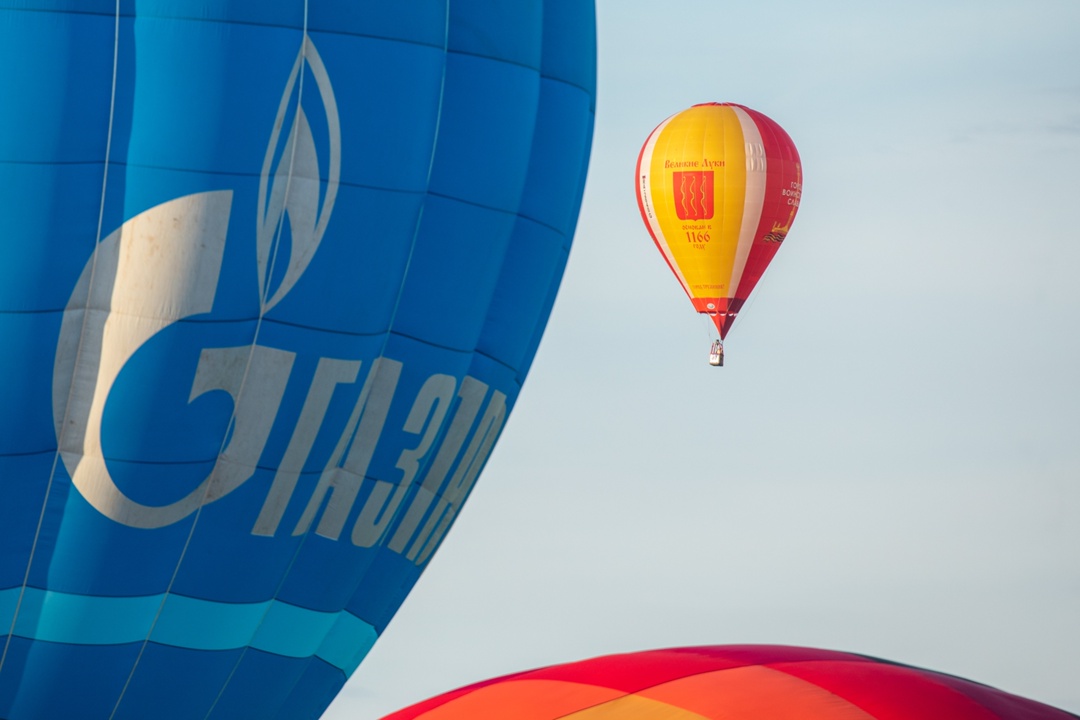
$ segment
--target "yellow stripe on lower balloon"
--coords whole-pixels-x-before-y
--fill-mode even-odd
[[[580,708],[595,706],[622,695],[621,691],[590,684],[557,680],[522,678],[488,685],[454,698],[417,716],[417,720],[520,720],[549,720],[555,718],[575,717],[574,712]]]
[[[710,720],[710,718],[676,706],[636,695],[629,695],[564,716],[560,720]]]

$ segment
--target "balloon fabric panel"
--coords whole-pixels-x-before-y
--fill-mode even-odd
[[[791,140],[779,125],[760,113],[744,107],[744,111],[752,118],[760,133],[763,153],[769,170],[766,176],[765,203],[762,209],[760,224],[734,296],[738,301],[745,302],[786,237],[798,209],[801,198],[802,172],[800,159]]]
[[[922,717],[928,720],[948,720],[952,718],[968,720],[993,720],[998,716],[987,708],[941,682],[946,676],[932,676],[917,670],[900,666],[880,664],[809,664],[777,665],[778,669],[817,685],[848,699],[882,720],[900,720],[911,717]],[[963,681],[962,686],[975,687],[973,683]]]
[[[513,708],[514,720],[547,720],[551,718],[572,717],[583,708],[606,704],[626,696],[622,692],[589,684],[531,678],[490,684],[463,695],[454,701],[431,708],[419,716],[427,720],[504,720],[508,708]]]
[[[490,10],[486,3],[421,0],[406,10],[388,3],[284,0],[32,0],[0,11],[7,74],[0,118],[0,174],[10,231],[0,243],[0,379],[5,404],[0,425],[0,717],[317,718],[386,626],[442,541],[471,492],[516,400],[552,306],[577,220],[591,143],[595,89],[595,20],[592,2],[534,0]]]

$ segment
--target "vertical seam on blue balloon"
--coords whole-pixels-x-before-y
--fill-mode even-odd
[[[449,40],[449,31],[452,0],[445,0],[443,51],[443,64],[439,90],[439,98],[428,168],[425,180],[424,199],[420,206],[414,227],[408,255],[402,274],[402,279],[390,315],[389,322],[379,355],[383,356],[390,339],[400,307],[419,236],[419,232],[428,199],[432,196],[430,189],[432,176],[439,140],[445,95],[447,67],[447,61],[450,55]],[[393,516],[388,520],[384,536],[388,534],[396,519],[405,512],[406,503],[401,503],[394,511]],[[357,585],[353,589],[353,594],[363,581],[366,573],[358,578]]]
[[[427,203],[427,198],[431,197],[430,186],[439,140],[445,94],[445,89],[447,66],[447,60],[450,53],[449,46],[449,29],[451,0],[446,0],[444,39],[444,59],[440,84],[438,110],[436,115],[431,152],[425,183],[424,195],[425,199],[421,204],[414,227],[408,256],[405,265],[400,286],[390,316],[385,339],[380,354],[384,351],[392,331],[401,303],[419,235],[419,230]]]
[[[248,644],[243,647],[205,715],[204,720],[210,718],[240,667],[249,649],[262,628],[293,564],[299,555],[307,536],[301,539],[292,558],[260,619],[254,629]],[[260,312],[254,336],[258,337],[271,294],[270,278],[274,277],[274,271],[281,245],[280,239],[285,220],[284,210],[279,219],[272,257],[265,275],[266,281],[264,296],[260,298]],[[303,20],[296,111],[298,118],[302,112],[304,89],[305,68],[308,62],[307,55],[307,47],[311,41],[308,35],[309,7],[309,0],[304,0],[303,9]],[[286,205],[290,194],[298,142],[293,142],[289,162],[289,170],[284,196]],[[177,573],[192,537],[199,515],[197,514],[183,552],[177,566]],[[294,681],[293,688],[300,678],[299,673]],[[224,438],[221,451],[224,452]],[[171,590],[172,582],[166,594]],[[247,374],[245,369],[245,384]],[[264,210],[259,208],[260,213]]]
[[[439,88],[438,110],[436,116],[429,162],[425,181],[424,200],[421,204],[415,223],[411,242],[401,281],[390,316],[389,322],[379,356],[383,356],[391,336],[404,293],[405,286],[419,237],[419,233],[428,198],[432,197],[431,182],[439,142],[445,96],[448,59],[450,55],[449,36],[452,0],[446,0],[444,7],[443,65]],[[407,511],[407,503],[402,502],[395,510],[392,516],[387,522],[382,539],[390,535],[390,530],[394,525],[395,521]],[[356,582],[349,593],[349,599],[346,604],[350,603],[370,571],[370,566],[356,578]],[[375,549],[382,546],[377,542],[371,547]]]
[[[187,537],[176,561],[174,569],[157,610],[126,680],[108,719],[113,720],[119,709],[150,642],[172,590],[197,528],[206,502],[202,502],[196,510]],[[269,282],[261,289],[259,313],[252,338],[251,347],[227,429],[223,434],[217,457],[223,455],[235,423],[239,404],[244,400],[244,389],[247,385],[253,355],[271,292]],[[301,113],[306,59],[305,52],[308,41],[307,30],[307,20],[308,0],[304,0],[304,17],[298,62],[297,113]],[[275,237],[278,241],[273,244],[272,258],[268,268],[268,277],[273,277],[273,269],[281,245],[280,238],[286,215],[284,209],[279,217]],[[294,142],[291,149],[283,203],[287,204],[293,177],[296,152],[298,143]],[[210,492],[213,483],[208,483],[204,496]],[[222,693],[228,682],[228,678],[222,688]]]
[[[83,319],[83,329],[76,352],[76,358],[82,351],[96,267],[97,253],[103,226],[115,109],[119,47],[120,17],[120,0],[116,0],[114,15],[114,37],[109,116],[106,134],[101,196],[95,241],[91,256],[91,267]],[[2,672],[15,630],[17,621],[28,583],[57,469],[71,405],[71,399],[75,391],[75,374],[79,365],[76,359],[62,423],[57,438],[57,445],[29,555],[23,580],[12,616],[11,625],[0,658],[0,672]]]
[[[430,186],[441,124],[446,77],[446,58],[449,53],[449,29],[451,0],[445,1],[443,48],[444,58],[439,90],[439,99],[432,144],[424,191],[425,198],[430,196]],[[419,237],[419,230],[427,201],[421,204],[415,223],[409,250],[398,291],[390,316],[382,344],[376,358],[384,357],[392,333],[396,317],[400,307],[406,281]],[[315,528],[309,528],[300,541],[273,595],[275,601],[284,586],[295,563]],[[348,595],[349,599],[346,603],[346,607],[364,581],[366,571],[357,578],[356,583]],[[290,696],[298,683],[302,680],[304,672],[296,674],[296,679],[286,698]],[[381,372],[381,364],[374,362],[372,367],[376,375],[371,382],[377,382],[377,375]],[[239,668],[239,664],[248,648],[244,648],[234,668],[234,672]],[[403,513],[404,507],[399,507],[395,513],[395,517]],[[317,656],[307,658],[306,664],[310,664]],[[387,530],[393,523],[395,518],[391,518],[387,525]],[[347,679],[350,674],[342,669],[343,673]]]
[[[299,544],[266,608],[254,629],[248,644],[243,647],[205,715],[204,720],[210,718],[241,665],[255,639],[264,625],[290,569],[298,556],[306,538],[306,535]],[[303,33],[301,51],[303,60],[300,69],[297,99],[297,115],[301,112],[303,96],[304,70],[306,63],[306,47],[309,42],[308,29],[309,0],[304,0]],[[269,278],[273,276],[273,268],[277,258],[277,253],[280,248],[280,242],[275,244],[274,256],[267,273],[267,293],[269,293]],[[291,185],[297,143],[294,143],[290,160],[289,182]],[[285,214],[283,211],[277,232],[279,239]],[[300,679],[299,673],[293,683],[293,688]],[[288,198],[290,184],[287,184],[285,194]],[[262,312],[260,312],[260,327],[262,319]],[[263,298],[264,307],[267,299]]]
[[[445,92],[446,70],[445,56],[449,54],[449,44],[450,0],[446,0],[443,47],[444,61],[439,93],[439,102],[428,169],[425,181],[425,196],[430,196],[430,183],[433,170],[441,123],[443,101]],[[425,204],[422,203],[416,219],[412,238],[401,281],[382,344],[375,358],[383,357],[392,334],[395,319],[400,307],[406,281],[417,244]],[[309,528],[300,541],[271,598],[277,599],[305,545],[315,528]],[[218,702],[223,695],[232,677],[238,670],[250,646],[243,648],[227,679],[205,718],[209,720]],[[363,582],[366,572],[357,578],[356,583],[349,595],[350,600]],[[304,672],[298,673],[288,696],[302,679]],[[255,631],[253,639],[266,620],[265,614]],[[376,361],[373,365],[373,370],[377,376],[380,371],[380,366]],[[310,664],[317,656],[308,657],[305,663]],[[394,516],[400,515],[404,508],[398,508]],[[307,7],[305,2],[305,38],[306,36],[306,15]],[[342,669],[343,674],[348,677],[349,673]],[[387,527],[393,524],[392,517]],[[334,632],[332,628],[327,632]]]
[[[401,304],[405,283],[418,240],[420,226],[424,209],[423,203],[418,214],[409,251],[398,292],[382,344],[375,358],[383,357],[393,331],[394,321]],[[430,183],[434,165],[442,113],[442,107],[445,89],[446,65],[444,61],[439,97],[439,110],[436,115],[436,121],[429,165],[425,182],[425,196],[429,196]],[[314,526],[305,532],[280,580],[272,598],[276,601],[287,580],[296,561],[304,549],[307,540],[315,530]],[[223,695],[232,676],[238,669],[251,645],[244,647],[227,680],[206,717],[210,718],[217,703]],[[449,34],[450,0],[446,1],[443,50],[445,56],[449,51],[448,38]],[[349,595],[351,599],[367,574],[361,574]],[[299,672],[293,684],[293,689],[303,679],[303,672]],[[373,371],[378,375],[381,366],[377,363],[373,363]],[[265,614],[256,631],[256,636],[266,619]],[[317,656],[308,657],[306,661],[309,665]],[[403,507],[394,512],[396,516],[403,512]],[[349,673],[342,669],[343,674],[348,678]],[[388,527],[394,522],[391,518]],[[375,377],[372,382],[378,382]],[[334,632],[332,627],[328,632]]]

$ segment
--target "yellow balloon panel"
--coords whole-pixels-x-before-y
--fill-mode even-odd
[[[744,213],[747,172],[744,132],[736,112],[730,106],[704,105],[692,108],[673,117],[656,131],[647,166],[643,155],[642,166],[648,170],[647,189],[653,201],[658,242],[691,298],[729,297]]]

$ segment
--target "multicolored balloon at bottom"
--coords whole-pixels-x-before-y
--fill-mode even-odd
[[[508,718],[523,720],[703,720],[1076,720],[1076,715],[961,678],[850,653],[787,646],[731,645],[671,649],[607,656],[502,677],[449,692],[388,716],[383,720],[490,720]]]

